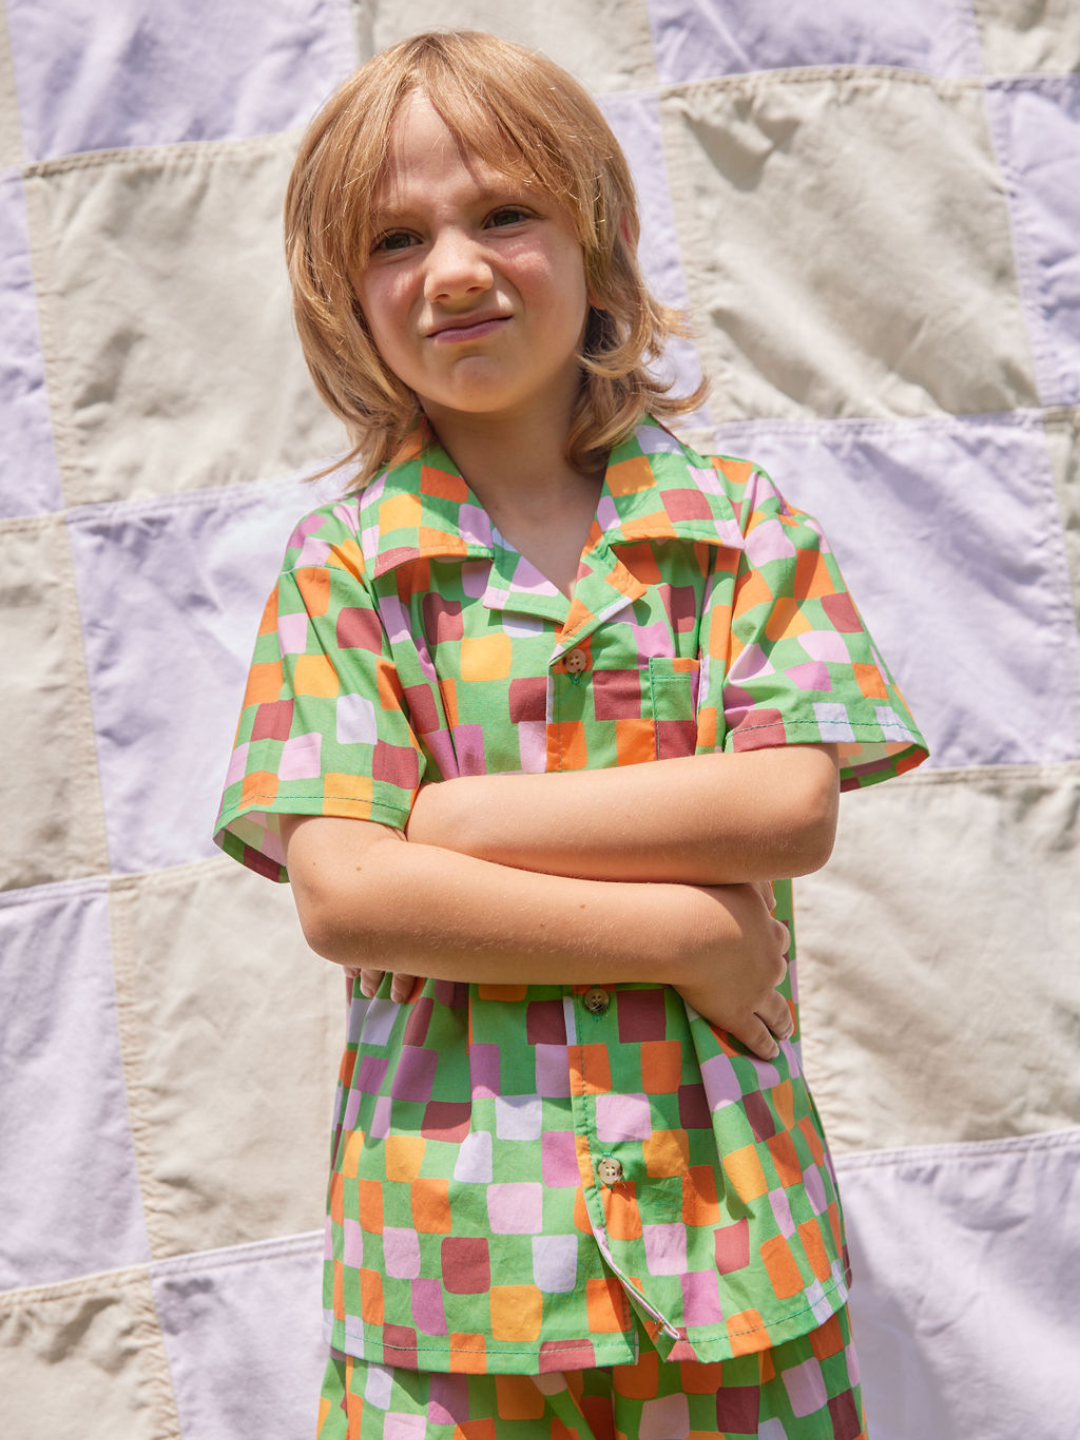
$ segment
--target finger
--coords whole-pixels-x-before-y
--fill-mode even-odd
[[[383,979],[384,971],[365,967],[360,970],[361,993],[368,999],[374,998]]]
[[[779,1046],[773,1035],[756,1014],[738,1030],[731,1031],[752,1053],[765,1060],[772,1060],[779,1054]]]
[[[391,984],[391,999],[398,1003],[403,1003],[410,997],[416,978],[407,974],[394,973]]]
[[[790,1037],[794,1029],[794,1023],[791,1009],[783,996],[775,993],[757,1009],[756,1015],[778,1039],[784,1040]]]

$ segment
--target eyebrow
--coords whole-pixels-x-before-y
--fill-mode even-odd
[[[476,191],[474,197],[478,205],[482,206],[498,201],[506,201],[520,196],[521,199],[534,198],[547,193],[538,187],[529,187],[526,181],[507,175],[505,182],[498,186],[484,186]],[[408,217],[411,207],[408,202],[401,204],[376,202],[372,207],[370,213],[373,223],[379,228],[384,228],[389,224],[400,222]]]

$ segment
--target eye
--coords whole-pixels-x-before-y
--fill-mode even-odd
[[[416,237],[409,232],[400,230],[386,232],[377,238],[372,247],[372,253],[385,253],[394,252],[406,249],[416,242]]]
[[[493,227],[512,225],[517,224],[532,218],[532,212],[520,206],[508,205],[499,208],[492,213],[488,222]]]

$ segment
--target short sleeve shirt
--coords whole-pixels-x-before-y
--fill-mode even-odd
[[[223,849],[263,875],[286,880],[279,825],[282,813],[355,817],[404,829],[418,786],[465,775],[595,768],[788,744],[836,742],[844,790],[900,775],[926,757],[925,745],[847,590],[818,524],[786,503],[763,471],[744,459],[699,456],[649,418],[613,451],[570,601],[503,538],[431,433],[417,432],[393,464],[361,493],[316,511],[297,526],[262,621],[217,829]],[[639,1323],[666,1358],[712,1362],[779,1344],[820,1326],[847,1300],[848,1269],[836,1180],[794,1042],[766,1063],[690,1009],[665,985],[529,986],[509,976],[505,985],[419,981],[407,1003],[353,1001],[336,1105],[324,1290],[327,1337],[335,1348],[376,1362],[435,1371],[529,1373],[626,1363],[636,1358]],[[778,881],[777,914],[792,928],[790,882]]]

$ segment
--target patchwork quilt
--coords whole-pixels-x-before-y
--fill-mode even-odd
[[[330,1110],[345,1018],[340,974],[306,950],[288,894],[219,855],[210,838],[256,625],[293,522],[341,484],[305,481],[345,444],[308,381],[289,316],[279,220],[285,182],[302,126],[357,62],[416,29],[452,25],[493,30],[548,52],[594,91],[631,159],[644,216],[644,262],[656,292],[698,323],[665,361],[682,381],[711,375],[708,404],[682,427],[696,448],[750,456],[820,522],[933,750],[929,765],[889,785],[845,795],[833,861],[797,886],[804,1058],[839,1168],[856,1272],[852,1307],[874,1440],[1056,1440],[1075,1431],[1080,1196],[1080,0],[554,0],[505,6],[490,0],[189,0],[183,7],[144,0],[7,0],[0,8],[0,486],[0,730],[4,743],[0,871],[0,1433],[15,1440],[78,1434],[84,1440],[288,1440],[313,1433],[322,1351],[319,1285]]]

